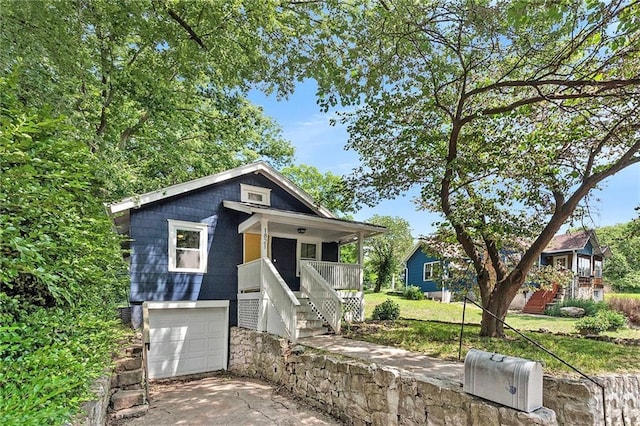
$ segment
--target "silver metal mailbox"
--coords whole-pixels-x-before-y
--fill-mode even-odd
[[[541,364],[534,361],[471,349],[466,355],[464,363],[464,391],[471,394],[521,411],[530,412],[542,407],[543,399],[543,373]]]

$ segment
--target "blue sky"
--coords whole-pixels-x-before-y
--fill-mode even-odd
[[[252,91],[249,97],[252,102],[263,107],[265,114],[276,120],[282,128],[284,137],[292,142],[296,150],[295,163],[314,166],[324,173],[329,172],[338,175],[349,174],[360,162],[357,154],[344,148],[348,138],[347,130],[341,125],[331,126],[329,122],[333,113],[322,113],[316,103],[315,86],[311,81],[297,86],[296,92],[286,100],[279,101],[273,96],[268,97],[257,91]],[[598,227],[627,222],[638,216],[633,207],[640,205],[640,165],[637,164],[604,181],[601,190],[591,191],[595,202],[592,202],[593,226]],[[372,208],[364,208],[355,214],[355,219],[365,221],[375,214],[402,217],[410,223],[413,236],[427,235],[433,231],[432,222],[439,220],[436,214],[416,210],[412,200],[419,192],[415,190],[402,197],[384,201]]]

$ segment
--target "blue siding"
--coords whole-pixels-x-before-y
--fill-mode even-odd
[[[237,318],[237,265],[242,263],[242,235],[237,232],[238,224],[247,219],[249,215],[224,208],[222,204],[224,200],[240,201],[240,183],[271,188],[271,204],[273,208],[313,214],[311,210],[284,190],[262,175],[251,174],[174,197],[131,210],[131,285],[130,300],[134,305],[146,301],[197,300],[230,300],[230,325],[235,325]],[[196,222],[210,222],[207,271],[203,274],[168,272],[168,219]]]
[[[424,280],[424,264],[430,262],[437,262],[439,259],[427,256],[422,250],[418,249],[407,261],[406,268],[407,266],[407,285],[414,285],[420,287],[423,292],[431,292],[440,291],[439,283],[432,280]]]

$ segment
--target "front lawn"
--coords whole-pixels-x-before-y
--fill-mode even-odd
[[[458,360],[459,337],[462,314],[462,303],[444,304],[428,300],[416,301],[407,300],[401,297],[383,293],[370,293],[365,295],[366,316],[369,321],[373,308],[388,298],[400,305],[400,321],[370,321],[345,327],[344,334],[348,337],[424,353],[441,359]],[[575,319],[509,313],[507,323],[520,330],[527,330],[525,334],[587,374],[595,374],[609,372],[636,372],[640,370],[637,360],[638,347],[597,341],[578,337],[574,327]],[[482,310],[467,303],[463,340],[462,357],[472,348],[530,359],[543,361],[545,374],[572,374],[572,370],[514,333],[507,330],[507,339],[482,338],[478,336]],[[617,337],[640,338],[640,330],[625,329],[615,333],[606,333]],[[575,337],[536,332],[543,327],[552,332],[574,333]]]
[[[365,317],[370,319],[374,307],[387,299],[391,299],[400,305],[400,316],[407,319],[428,320],[433,320],[459,324],[462,320],[463,305],[460,301],[447,304],[429,300],[416,301],[385,293],[365,293]],[[509,313],[506,319],[506,323],[519,330],[537,331],[543,328],[555,333],[576,333],[575,325],[576,319],[550,316]],[[481,324],[481,310],[468,302],[465,317],[465,324]],[[624,328],[616,332],[605,332],[601,334],[609,336],[640,339],[640,330]]]

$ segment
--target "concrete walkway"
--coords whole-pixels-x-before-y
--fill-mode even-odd
[[[111,422],[113,426],[207,425],[243,425],[288,426],[309,425],[313,426],[326,425],[341,425],[337,420],[286,395],[277,391],[273,385],[258,380],[230,376],[224,374],[187,381],[154,382],[150,389],[150,407],[148,413],[142,417]]]
[[[356,358],[382,365],[390,366],[414,374],[418,378],[432,378],[454,382],[462,384],[464,375],[464,363],[437,359],[420,353],[412,352],[397,348],[344,338],[337,335],[323,335],[299,339],[297,343],[301,345],[336,353],[349,357]]]

